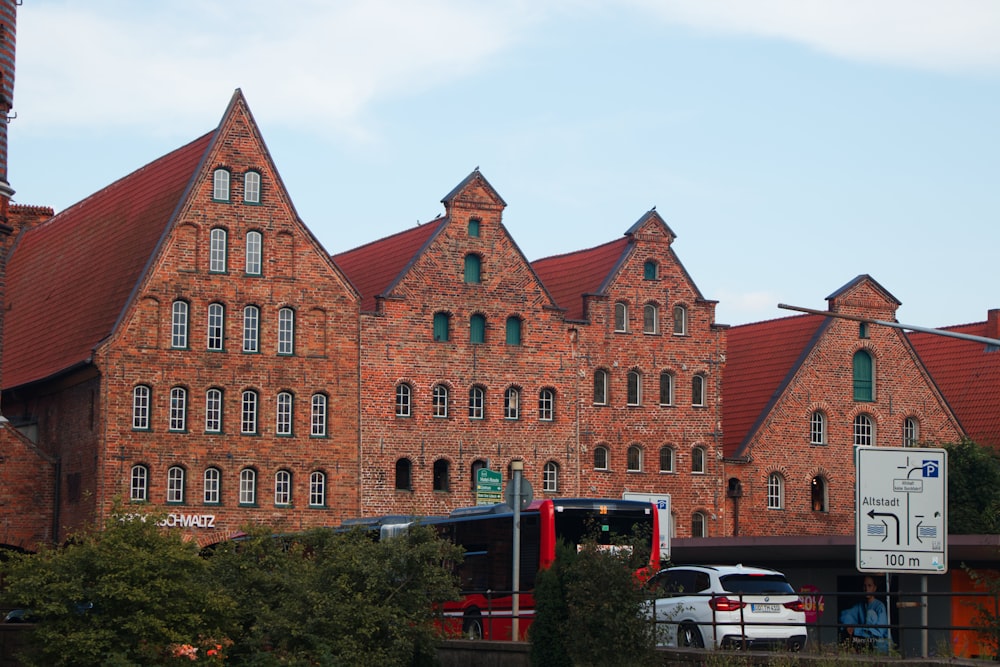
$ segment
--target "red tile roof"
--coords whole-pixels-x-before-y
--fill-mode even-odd
[[[7,267],[7,310],[4,322],[3,381],[5,389],[41,380],[88,362],[95,347],[112,333],[162,237],[168,228],[216,132],[211,132],[151,163],[81,201],[43,223],[24,232],[15,243]]]
[[[377,296],[388,294],[429,241],[448,221],[447,216],[333,256],[333,260],[341,269],[361,295],[361,310],[371,312],[375,310]]]
[[[587,294],[598,294],[603,292],[610,277],[624,259],[630,246],[630,238],[625,237],[589,249],[543,258],[530,263],[538,277],[545,286],[558,306],[566,310],[566,318],[572,320],[583,320],[585,316],[583,296]]]
[[[930,333],[910,332],[908,337],[969,438],[981,445],[1000,448],[1000,350],[992,349],[982,343]],[[998,337],[1000,311],[992,310],[988,321],[942,328],[946,331],[994,339]]]
[[[759,424],[798,369],[806,355],[831,320],[817,315],[803,315],[731,327],[728,331],[727,358],[722,384],[723,406],[724,452],[727,457],[741,456]]]

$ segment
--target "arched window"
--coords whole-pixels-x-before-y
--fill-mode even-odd
[[[318,392],[311,397],[311,418],[310,416],[311,428],[310,435],[313,437],[325,437],[327,433],[327,395]]]
[[[214,169],[213,176],[213,192],[212,199],[219,201],[229,201],[230,197],[230,172],[226,169],[222,168]]]
[[[258,231],[249,231],[246,235],[245,270],[248,275],[260,275],[262,272],[262,234]]]
[[[136,502],[144,502],[148,500],[148,493],[149,489],[148,485],[149,473],[149,469],[144,465],[134,465],[131,470],[130,489],[130,500]]]
[[[704,448],[700,446],[692,447],[691,454],[691,469],[692,473],[706,473],[706,452]]]
[[[643,332],[647,334],[654,334],[659,333],[659,309],[657,304],[645,304],[643,311]]]
[[[614,305],[614,332],[627,332],[628,320],[627,305],[623,302],[616,302]]]
[[[467,254],[464,259],[464,282],[470,284],[479,284],[481,281],[481,259],[478,255],[472,254]]]
[[[513,316],[509,316],[506,321],[505,331],[506,335],[506,344],[517,346],[521,345],[522,337],[522,321],[519,317]]]
[[[505,390],[504,397],[504,419],[515,420],[519,419],[520,399],[520,392],[518,388],[510,387]]]
[[[395,490],[412,490],[412,481],[411,476],[412,464],[410,460],[406,458],[401,458],[396,461],[395,468]]]
[[[784,505],[784,479],[779,473],[772,473],[768,476],[767,491],[767,505],[768,509],[783,509]]]
[[[483,314],[475,313],[470,318],[470,343],[475,344],[485,344],[486,318]]]
[[[258,396],[256,392],[251,390],[247,390],[242,393],[241,408],[241,434],[257,434]]]
[[[660,448],[659,457],[660,473],[669,473],[674,472],[674,451],[672,447],[667,446]]]
[[[275,475],[274,504],[280,506],[286,506],[291,504],[291,473],[286,470],[278,470]]]
[[[547,493],[554,493],[558,492],[558,485],[559,467],[557,463],[553,461],[545,463],[543,470],[543,491]]]
[[[636,445],[633,445],[627,448],[627,472],[642,472],[642,448]]]
[[[636,370],[629,370],[627,377],[627,405],[632,406],[637,406],[642,404],[642,375],[640,371]]]
[[[240,473],[239,505],[254,505],[256,502],[256,471],[251,468],[243,468]]]
[[[691,531],[691,537],[707,537],[707,520],[706,515],[702,512],[699,511],[692,514]]]
[[[188,347],[188,320],[189,306],[187,302],[182,300],[173,301],[172,308],[171,347],[180,349]]]
[[[186,430],[186,409],[187,391],[182,387],[173,387],[170,392],[170,404],[169,431],[182,431]]]
[[[697,374],[692,377],[692,406],[705,406],[705,378],[702,374]]]
[[[595,405],[607,405],[608,401],[608,372],[603,369],[597,369],[594,373],[594,394],[593,401]]]
[[[310,475],[310,480],[309,507],[324,507],[326,504],[326,474],[320,471],[313,471]]]
[[[853,400],[861,402],[869,402],[873,401],[873,391],[874,387],[873,376],[873,361],[871,356],[866,350],[859,350],[854,354],[853,361]]]
[[[436,312],[433,317],[433,339],[437,342],[448,342],[450,334],[450,314],[443,312]]]
[[[485,419],[485,389],[477,385],[470,388],[469,397],[469,418],[477,420]]]
[[[644,261],[643,272],[644,280],[655,280],[659,279],[659,267],[656,261],[650,260]]]
[[[290,355],[294,353],[295,319],[295,314],[293,309],[285,307],[280,309],[278,315],[278,348],[277,353],[280,355]]]
[[[207,349],[210,351],[223,351],[225,310],[223,305],[219,303],[211,303],[208,307],[207,334]]]
[[[810,444],[817,445],[825,445],[827,442],[827,427],[825,414],[821,411],[817,410],[812,413],[810,417]]]
[[[210,262],[209,271],[213,273],[224,273],[227,269],[227,233],[225,229],[219,228],[213,228],[210,233]]]
[[[408,383],[402,382],[396,386],[395,399],[395,415],[398,417],[410,417],[412,408],[412,388]]]
[[[908,417],[903,420],[902,429],[902,445],[905,447],[913,447],[917,446],[919,439],[919,421],[914,417]]]
[[[675,305],[673,309],[673,331],[674,335],[687,335],[687,311],[685,307],[681,305]]]
[[[433,491],[450,491],[450,462],[446,459],[437,459],[433,465]]]
[[[218,468],[210,467],[205,470],[203,480],[203,504],[219,504],[221,500],[221,472]]]
[[[168,469],[167,482],[167,503],[183,503],[185,496],[185,471],[183,467],[177,466],[173,466]]]
[[[260,311],[258,307],[253,305],[249,305],[244,307],[243,316],[243,338],[242,351],[248,353],[255,353],[259,351],[259,339]]]
[[[593,452],[594,460],[594,468],[597,470],[608,470],[609,466],[608,448],[602,446],[595,447]]]
[[[449,392],[448,387],[442,384],[434,385],[432,396],[432,408],[434,417],[447,418],[449,407]]]
[[[474,493],[477,489],[479,470],[484,469],[489,469],[485,461],[481,459],[477,459],[472,462],[470,469],[471,476],[470,481],[470,488]]]
[[[276,434],[280,436],[289,436],[293,434],[293,396],[290,392],[284,391],[278,393],[277,397],[276,412]]]
[[[853,425],[853,444],[856,446],[873,446],[875,442],[874,424],[870,416],[863,414],[859,414],[854,418]]]
[[[824,512],[828,511],[827,504],[828,500],[826,479],[821,476],[816,476],[812,478],[811,487],[811,507],[813,511]]]
[[[150,427],[150,413],[151,391],[150,387],[145,385],[136,385],[133,390],[133,429],[138,430],[148,430]]]
[[[674,404],[674,375],[666,371],[662,371],[659,377],[659,404],[662,406],[669,406]]]
[[[539,394],[539,420],[544,421],[553,421],[555,409],[555,391],[550,388],[543,388]]]
[[[260,173],[253,171],[247,171],[244,176],[244,202],[253,204],[260,203]]]
[[[206,391],[205,406],[205,431],[209,433],[217,433],[222,431],[222,407],[223,391],[217,388],[212,388]]]

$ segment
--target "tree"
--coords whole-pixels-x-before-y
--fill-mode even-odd
[[[944,446],[948,454],[948,516],[949,532],[953,534],[991,534],[1000,532],[1000,454],[970,441],[964,441],[958,444]]]

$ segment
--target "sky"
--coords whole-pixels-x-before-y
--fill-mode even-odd
[[[869,274],[902,303],[896,318],[903,323],[928,328],[979,321],[1000,304],[1000,0],[364,0],[157,0],[25,0],[18,12],[14,105],[9,124],[9,179],[16,203],[64,208],[217,126],[236,88],[243,91],[300,218],[332,255],[404,230],[445,212],[440,200],[477,167],[507,203],[503,222],[528,260],[589,248],[618,238],[653,206],[677,236],[673,248],[705,298],[717,301],[716,322],[735,325],[793,315],[778,303],[825,310],[827,297],[860,274]]]

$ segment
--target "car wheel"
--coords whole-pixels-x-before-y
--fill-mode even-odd
[[[704,648],[704,643],[700,631],[696,625],[691,623],[682,623],[678,630],[678,645],[681,647],[700,648]]]
[[[481,640],[483,637],[483,628],[481,616],[478,612],[471,612],[466,614],[463,623],[463,637],[472,640]]]

